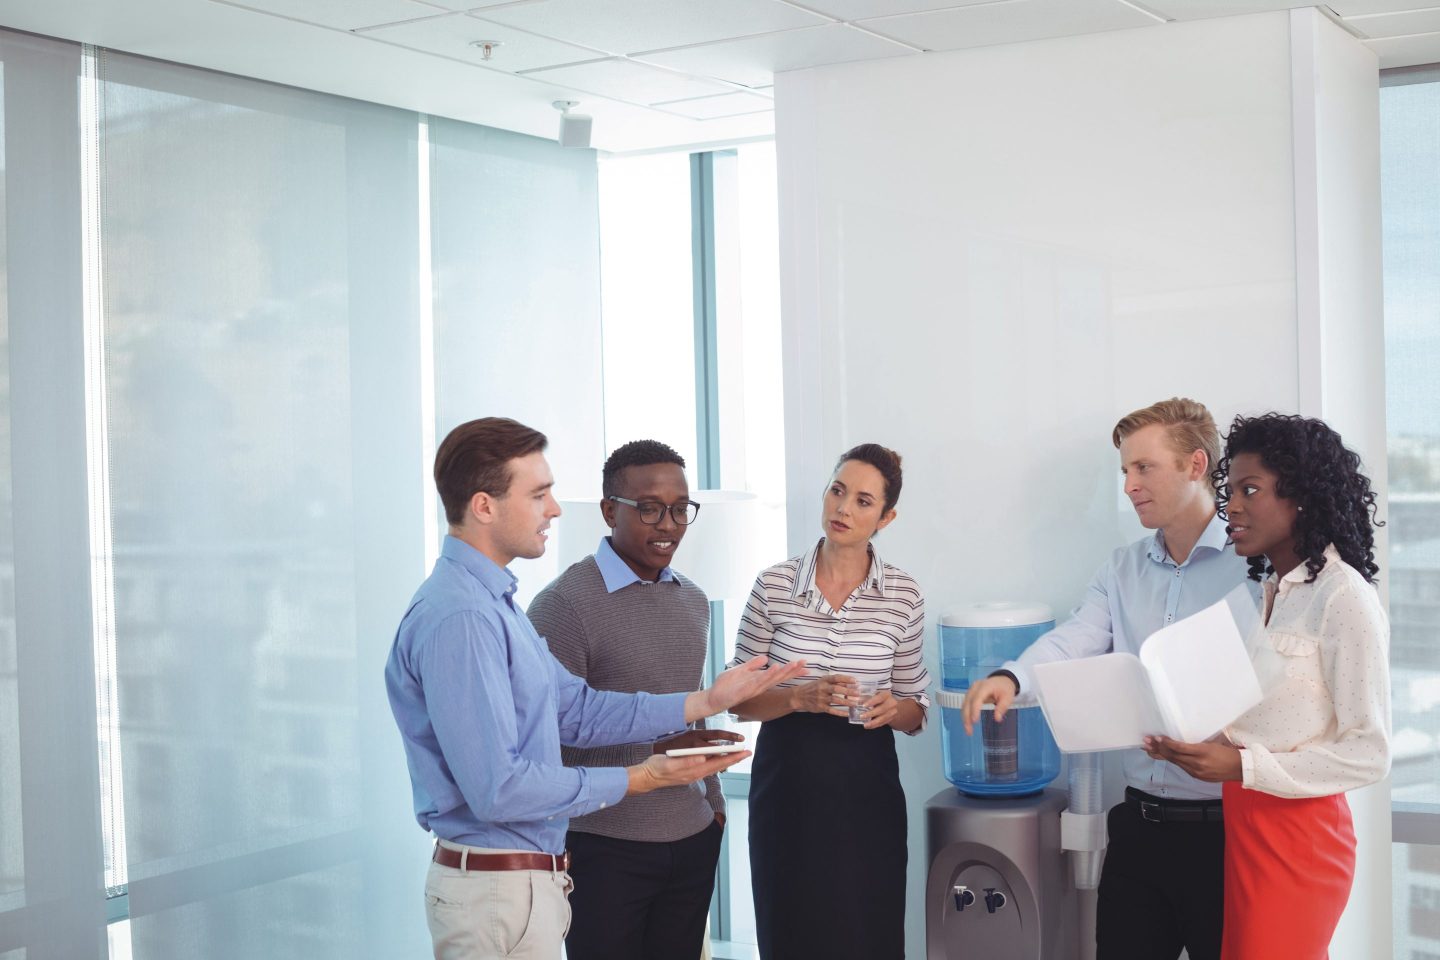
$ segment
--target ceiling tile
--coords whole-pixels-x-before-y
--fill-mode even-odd
[[[771,0],[548,0],[538,3],[515,4],[483,11],[477,14],[496,22],[619,54],[689,45],[828,23],[826,18]]]
[[[346,30],[352,30],[363,27],[409,20],[444,14],[444,9],[419,0],[211,0],[221,4],[261,13],[277,15],[297,21]]]
[[[738,92],[729,94],[656,104],[655,108],[701,120],[747,114],[774,109],[774,101],[769,98],[745,92]]]
[[[361,31],[357,35],[510,72],[594,59],[599,55],[595,51],[474,19],[463,14],[446,14],[438,17]],[[470,45],[477,41],[496,41],[490,60],[486,60],[482,49]]]
[[[981,3],[989,3],[995,0],[797,0],[809,9],[847,21],[937,10]]]
[[[1440,33],[1415,36],[1399,37],[1366,41],[1367,45],[1378,55],[1380,68],[1391,68],[1425,64],[1440,63]]]
[[[941,11],[865,20],[860,25],[875,32],[931,50],[949,50],[1052,38],[1144,26],[1158,26],[1162,21],[1118,0],[1001,0],[993,3],[955,8]]]
[[[907,47],[842,24],[831,24],[710,44],[637,54],[636,59],[752,87],[769,86],[777,72],[843,62],[899,56],[916,52]]]
[[[543,0],[426,0],[424,1],[456,12],[473,11],[478,9],[512,5],[519,3],[526,3],[543,2]]]
[[[578,89],[599,95],[646,105],[729,92],[733,89],[725,85],[622,59],[606,59],[526,72],[527,77]]]
[[[1368,38],[1389,38],[1419,34],[1440,33],[1440,8],[1399,13],[1346,18],[1344,23]]]
[[[1316,0],[1143,0],[1143,7],[1176,20],[1196,20],[1258,13],[1304,7],[1316,5]]]
[[[1435,0],[1328,0],[1326,5],[1343,18],[1375,14],[1406,12],[1435,7]]]

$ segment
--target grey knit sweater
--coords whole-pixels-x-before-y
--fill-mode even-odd
[[[635,582],[609,594],[593,556],[571,565],[529,604],[527,615],[558,661],[597,690],[663,693],[687,692],[700,689],[709,631],[709,604],[697,585],[675,572],[675,581]],[[571,830],[629,840],[667,842],[687,838],[706,828],[725,807],[717,778],[711,777],[700,783],[662,789],[629,798],[614,806],[571,820]],[[650,743],[593,748],[561,747],[566,766],[611,767],[641,763],[653,751]]]

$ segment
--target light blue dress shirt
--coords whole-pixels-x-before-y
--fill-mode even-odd
[[[602,537],[594,555],[595,562],[601,574],[607,593],[613,593],[631,584],[647,582],[633,571],[627,563],[615,552],[608,536]],[[675,577],[670,567],[666,566],[660,570],[657,582],[673,581]]]
[[[1116,651],[1136,654],[1148,636],[1169,623],[1195,613],[1219,601],[1238,586],[1249,582],[1253,596],[1258,597],[1260,585],[1247,580],[1247,561],[1229,546],[1225,521],[1217,514],[1209,523],[1184,563],[1176,564],[1165,548],[1163,531],[1115,551],[1090,582],[1084,599],[1065,622],[1036,640],[1018,659],[1003,666],[1017,676],[1022,694],[1033,691],[1033,666],[1039,663],[1094,656]],[[1122,761],[1127,782],[1139,790],[1161,797],[1188,799],[1212,799],[1221,796],[1221,784],[1197,780],[1169,762],[1150,759],[1141,749],[1125,751]]]
[[[595,691],[560,666],[514,600],[517,578],[463,541],[447,536],[433,572],[419,588],[398,629],[385,672],[387,691],[407,755],[417,822],[440,838],[473,846],[561,853],[569,819],[621,801],[629,785],[625,768],[567,768],[561,763],[560,744],[585,747],[647,741],[684,727],[685,693],[660,695]]]

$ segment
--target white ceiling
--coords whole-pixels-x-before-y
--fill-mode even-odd
[[[577,112],[594,116],[593,144],[617,152],[739,141],[772,134],[774,73],[820,65],[942,51],[1313,5],[1302,0],[0,0],[0,25],[553,138],[558,121],[551,100],[578,100]],[[1384,67],[1440,62],[1440,4],[1440,0],[1330,0],[1327,9],[1336,21],[1370,45]]]

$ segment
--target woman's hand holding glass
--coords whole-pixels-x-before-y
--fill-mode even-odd
[[[790,705],[794,712],[826,713],[848,718],[850,708],[856,697],[856,683],[853,677],[841,674],[825,676],[791,688]]]
[[[900,708],[900,700],[888,689],[882,689],[861,703],[864,729],[870,730],[889,725],[898,715]]]

